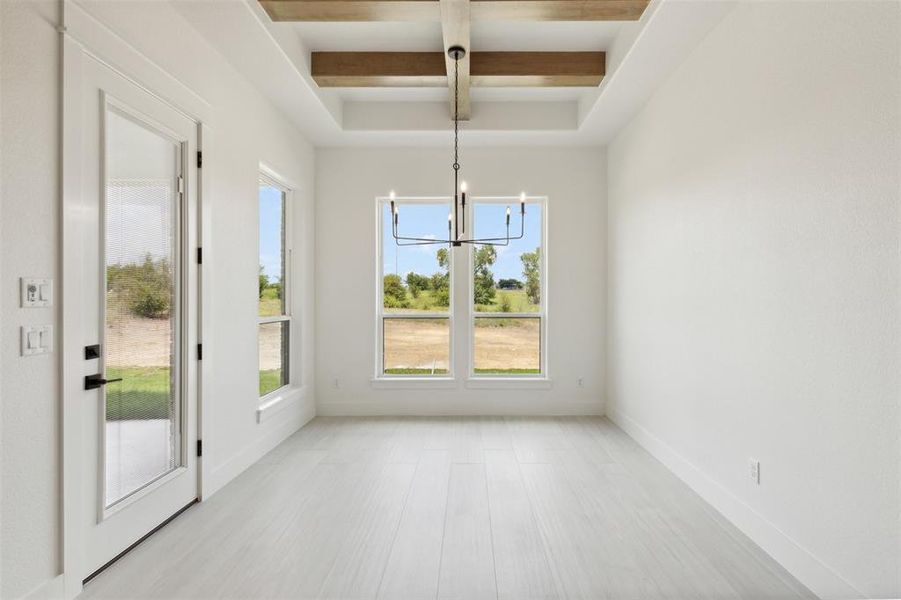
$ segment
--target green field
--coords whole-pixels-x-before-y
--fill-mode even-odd
[[[540,311],[540,306],[530,302],[524,290],[496,290],[494,301],[490,304],[476,304],[474,309],[478,312],[519,313],[536,313]]]
[[[540,311],[540,306],[531,303],[524,290],[496,290],[494,301],[490,304],[476,304],[474,309],[478,312],[507,313],[536,313]],[[433,290],[422,290],[416,298],[407,290],[407,308],[385,308],[385,313],[399,313],[415,311],[430,312],[447,312],[449,307],[438,305],[435,301]],[[265,300],[261,300],[261,316],[263,308]],[[277,300],[275,300],[275,310],[278,310]]]
[[[444,375],[448,374],[447,370],[437,368],[434,372],[430,369],[401,368],[395,369],[386,369],[384,374],[391,375]],[[475,374],[496,374],[500,375],[505,374],[541,374],[540,369],[520,369],[513,368],[509,369],[474,369]]]
[[[262,295],[259,300],[259,316],[263,317],[278,316],[282,314],[281,299],[278,297],[279,289],[272,287],[263,290]]]
[[[146,419],[170,419],[170,386],[169,367],[109,367],[106,374],[107,379],[123,378],[123,382],[109,383],[106,388],[106,420]]]
[[[385,374],[392,375],[445,375],[449,373],[446,369],[435,369],[435,370],[423,368],[390,368],[385,370]]]
[[[273,370],[264,370],[259,372],[259,394],[262,396],[282,387],[281,378],[281,369],[275,369]]]
[[[137,420],[170,419],[170,392],[169,369],[165,367],[125,367],[119,368],[109,367],[107,371],[107,379],[123,378],[122,382],[109,383],[107,387],[106,417],[109,421],[133,419]],[[259,392],[261,396],[281,387],[281,370],[260,371],[259,384]]]

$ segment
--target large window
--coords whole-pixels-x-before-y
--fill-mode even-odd
[[[379,362],[377,369],[379,376],[398,377],[448,377],[452,372],[452,252],[444,245],[426,245],[398,246],[392,236],[392,219],[388,202],[379,202],[380,244],[378,295],[378,320]],[[438,239],[447,237],[446,225],[451,207],[446,201],[416,201],[399,199],[397,203],[401,234]]]
[[[378,267],[376,377],[387,379],[410,378],[454,378],[454,363],[465,365],[464,375],[473,379],[542,379],[547,377],[546,341],[546,244],[545,237],[546,203],[543,198],[527,199],[524,227],[518,198],[476,198],[467,205],[468,238],[504,238],[507,208],[511,211],[510,235],[517,238],[498,246],[464,244],[456,248],[443,244],[399,245],[393,236],[390,202],[381,199],[378,204],[379,240]],[[448,239],[448,216],[454,208],[448,199],[396,199],[399,236],[434,239]],[[469,264],[469,276],[455,279],[453,266],[455,258]],[[453,298],[465,298],[469,292],[469,301],[455,310]],[[467,343],[454,345],[454,333]]]
[[[526,216],[522,239],[510,240],[507,246],[474,246],[471,251],[472,271],[471,374],[475,376],[506,377],[541,376],[545,374],[545,309],[544,202],[530,201],[526,203]],[[477,201],[473,210],[474,233],[476,238],[504,236],[503,225],[508,205],[512,210],[511,234],[518,235],[520,230],[518,202],[508,200]]]
[[[289,356],[291,328],[291,314],[289,301],[290,285],[289,271],[290,249],[287,223],[289,190],[270,177],[261,175],[259,185],[259,281],[258,320],[259,396],[263,397],[289,384]]]

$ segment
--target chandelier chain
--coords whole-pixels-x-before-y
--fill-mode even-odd
[[[459,58],[455,58],[454,65],[455,65],[454,76],[454,163],[453,167],[455,171],[458,171],[460,167],[459,162],[459,141],[458,122],[459,118],[458,101],[458,87],[459,77],[458,73],[459,69]]]

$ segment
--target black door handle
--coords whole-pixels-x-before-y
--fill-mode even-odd
[[[106,379],[100,374],[89,375],[85,376],[84,385],[84,390],[89,390],[96,389],[106,384],[115,382],[122,381],[122,378]]]

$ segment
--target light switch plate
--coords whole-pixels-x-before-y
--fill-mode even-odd
[[[20,278],[21,298],[21,306],[24,308],[31,308],[48,307],[52,306],[53,300],[53,290],[52,279],[24,278]]]
[[[51,353],[53,349],[53,336],[52,325],[38,325],[36,326],[23,326],[21,329],[21,356],[29,356]]]

